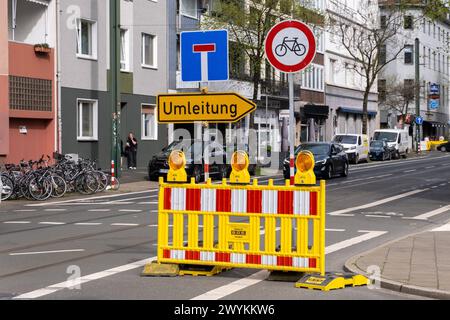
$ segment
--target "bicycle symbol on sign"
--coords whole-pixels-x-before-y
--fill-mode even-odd
[[[275,50],[275,54],[280,57],[281,57],[285,56],[288,51],[293,52],[298,56],[303,56],[306,52],[306,47],[302,44],[297,41],[298,37],[294,37],[293,39],[289,40],[288,41],[288,37],[284,37],[283,42],[276,47]]]

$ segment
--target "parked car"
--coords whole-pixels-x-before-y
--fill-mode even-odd
[[[369,156],[369,139],[367,135],[359,134],[337,134],[331,141],[341,144],[348,156],[349,161],[356,164],[360,162],[358,161],[365,160],[367,163]]]
[[[373,140],[386,140],[389,146],[395,148],[395,158],[399,159],[401,157],[406,158],[409,151],[409,136],[407,130],[393,129],[382,129],[378,130],[375,130]]]
[[[296,156],[301,151],[307,150],[313,153],[315,161],[314,174],[318,177],[329,179],[337,175],[344,177],[348,176],[348,172],[349,164],[348,157],[342,146],[336,143],[323,142],[321,143],[304,143],[297,147],[295,151]],[[289,180],[290,176],[289,157],[284,162],[283,170],[284,178]]]
[[[446,142],[448,143],[441,144],[436,147],[437,150],[444,152],[450,152],[450,142]]]
[[[148,168],[148,175],[150,180],[156,180],[162,175],[165,179],[169,170],[168,158],[173,150],[181,150],[185,153],[186,159],[186,172],[189,180],[193,177],[197,183],[202,181],[204,174],[204,157],[203,143],[201,142],[188,139],[185,139],[181,141],[175,141],[163,149],[149,161]],[[231,172],[231,165],[227,161],[231,155],[227,156],[225,149],[221,144],[217,143],[212,145],[213,147],[209,149],[209,161],[210,159],[209,171],[211,178],[218,178],[216,179],[228,178]],[[256,169],[256,164],[254,162],[249,165],[249,173],[254,176]]]
[[[370,150],[369,157],[370,155],[370,160],[379,160],[383,161],[386,160],[390,160],[395,156],[396,152],[395,148],[391,146],[389,146],[387,142],[384,140],[375,140],[370,143]]]

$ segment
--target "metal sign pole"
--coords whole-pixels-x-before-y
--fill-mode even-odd
[[[290,159],[290,181],[291,185],[294,185],[295,176],[294,172],[295,152],[294,148],[295,144],[295,126],[294,103],[294,77],[292,73],[288,73],[289,87],[289,137]]]

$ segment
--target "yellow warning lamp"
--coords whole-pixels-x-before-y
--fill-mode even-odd
[[[316,177],[314,173],[314,165],[315,167],[314,155],[309,151],[301,151],[297,156],[295,164],[296,164],[297,171],[295,177],[295,185],[312,185],[316,184]]]
[[[187,182],[187,174],[185,169],[186,161],[185,155],[182,151],[178,150],[173,150],[175,151],[172,151],[168,159],[169,169],[167,177],[167,181],[170,182]]]
[[[236,151],[232,156],[231,161],[232,171],[230,175],[230,182],[233,183],[247,184],[250,183],[250,175],[248,171],[249,159],[245,151]]]

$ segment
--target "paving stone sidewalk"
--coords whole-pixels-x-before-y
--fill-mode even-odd
[[[449,223],[433,230],[417,234],[389,243],[374,250],[356,256],[346,262],[346,268],[351,271],[367,275],[368,266],[379,266],[381,273],[381,283],[382,287],[402,292],[441,299],[450,299],[450,221]]]

